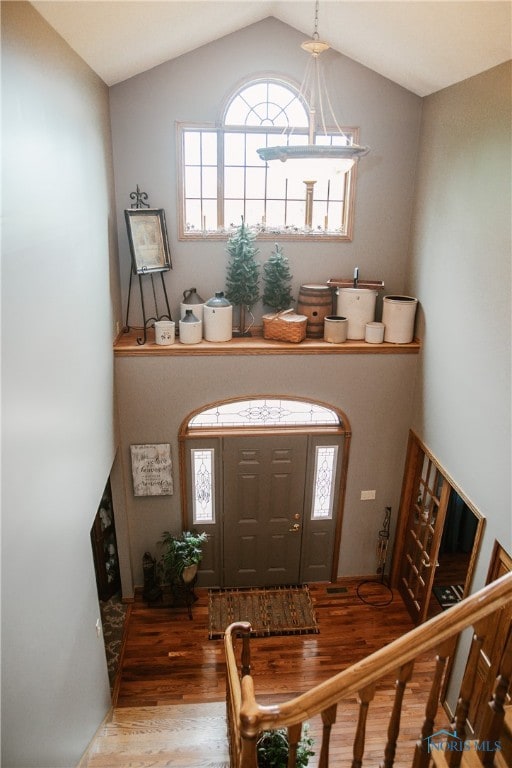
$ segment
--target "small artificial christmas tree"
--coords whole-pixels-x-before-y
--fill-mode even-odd
[[[255,235],[246,227],[243,217],[241,225],[233,236],[227,241],[227,250],[230,256],[230,261],[227,268],[226,289],[226,297],[235,305],[239,305],[240,335],[245,336],[250,335],[245,326],[245,310],[250,310],[259,298],[259,274],[260,266],[255,259],[259,251],[254,245]]]
[[[262,298],[264,305],[268,306],[274,309],[278,312],[289,308],[293,301],[290,285],[292,277],[290,272],[289,263],[280,246],[276,242],[275,249],[263,267],[263,277],[264,289]]]

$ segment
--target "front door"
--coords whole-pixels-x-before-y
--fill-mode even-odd
[[[223,476],[224,498],[223,522],[224,586],[262,586],[292,584],[300,582],[300,571],[308,440],[307,435],[254,436],[226,437],[223,448]]]

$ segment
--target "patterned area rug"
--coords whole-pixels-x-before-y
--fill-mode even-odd
[[[236,621],[250,621],[252,628],[251,635],[261,637],[268,636],[315,633],[319,631],[308,586],[286,586],[281,587],[224,589],[209,589],[209,639],[221,639],[227,626]]]
[[[100,601],[100,607],[102,623],[103,635],[110,685],[111,689],[113,689],[120,662],[120,656],[122,648],[123,635],[127,612],[127,605],[122,603],[120,595],[116,594],[107,601]]]
[[[452,585],[448,586],[433,586],[433,592],[437,600],[443,609],[443,611],[459,602],[462,598],[464,589],[464,585]]]

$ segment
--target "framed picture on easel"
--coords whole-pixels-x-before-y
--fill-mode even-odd
[[[164,209],[125,209],[125,217],[132,260],[133,272],[138,275],[162,272],[170,270],[172,266]]]

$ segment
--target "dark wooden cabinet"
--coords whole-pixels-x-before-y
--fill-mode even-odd
[[[109,480],[102,497],[91,531],[91,541],[93,553],[99,599],[105,601],[114,595],[120,588],[120,578],[118,557],[114,513]]]

